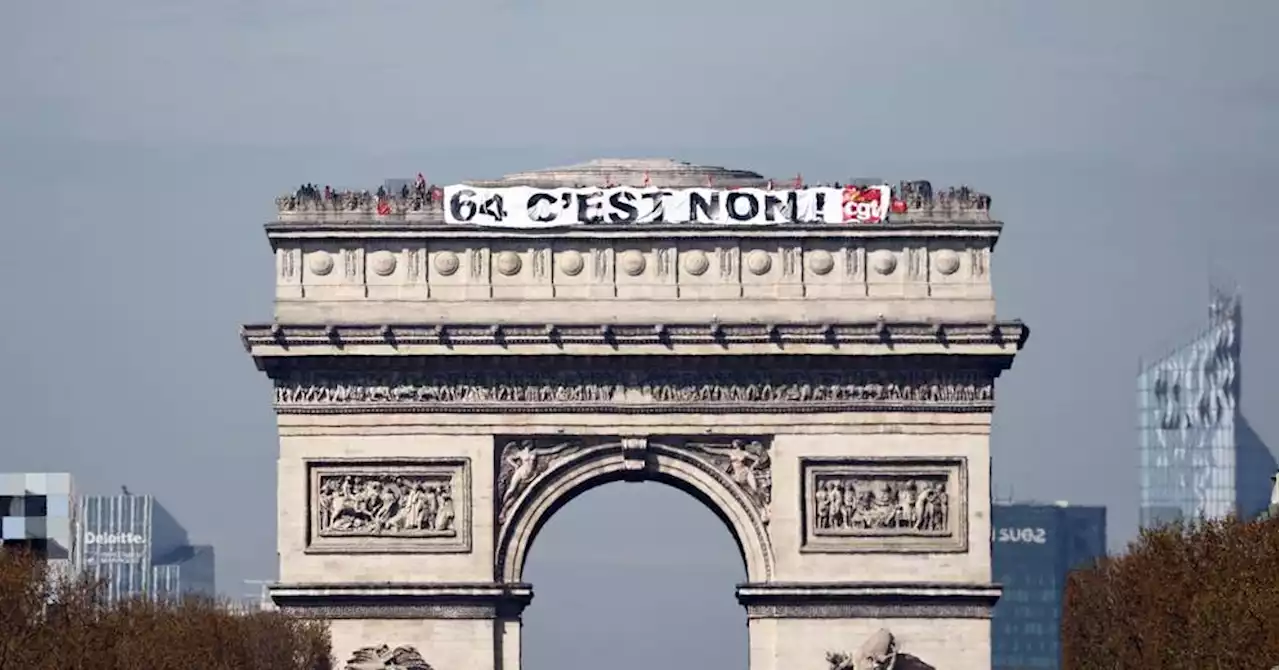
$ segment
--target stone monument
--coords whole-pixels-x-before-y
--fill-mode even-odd
[[[1019,321],[998,321],[988,270],[1002,225],[989,217],[989,198],[965,188],[935,192],[925,181],[897,187],[894,216],[873,225],[796,224],[772,226],[585,225],[551,230],[511,230],[445,223],[438,192],[417,187],[396,193],[340,192],[309,185],[279,200],[279,220],[265,226],[276,258],[275,320],[242,328],[244,346],[272,381],[279,431],[278,488],[279,576],[271,596],[286,613],[329,620],[338,668],[432,668],[436,670],[520,669],[521,615],[534,595],[522,572],[537,531],[560,506],[592,487],[615,481],[660,481],[690,493],[720,516],[740,547],[748,578],[735,594],[748,613],[750,670],[929,668],[974,670],[990,668],[990,614],[1001,588],[991,582],[989,441],[996,377],[1009,366],[1029,333]],[[657,160],[617,160],[520,174],[479,185],[761,188],[768,182],[756,173]]]

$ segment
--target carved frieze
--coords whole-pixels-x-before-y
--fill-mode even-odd
[[[802,505],[805,513],[804,551],[838,553],[877,552],[959,552],[967,549],[966,511],[967,477],[965,458],[861,458],[857,459],[804,459],[801,466],[804,485]]]
[[[677,368],[620,363],[591,368],[475,362],[452,368],[321,371],[296,370],[282,371],[275,377],[275,407],[281,413],[378,412],[704,412],[952,411],[990,411],[993,401],[993,375],[980,370],[868,369],[825,370],[819,365],[767,369],[763,366],[699,366],[692,361]]]
[[[687,441],[683,446],[710,462],[727,475],[756,507],[765,523],[769,521],[772,498],[772,472],[769,445],[759,440],[731,439],[717,442],[705,442]]]
[[[313,553],[463,553],[470,551],[470,468],[467,459],[365,459],[313,461],[309,463],[309,522],[307,551]]]
[[[741,284],[738,269],[739,261],[749,278],[771,276],[776,268],[778,281],[805,283],[800,263],[803,252],[811,255],[810,263],[815,275],[827,275],[833,266],[832,250],[822,249],[803,251],[798,242],[784,241],[776,257],[763,249],[727,247],[716,250],[720,283]],[[901,266],[908,281],[925,282],[930,281],[926,268],[929,249],[925,246],[903,248],[899,254],[882,248],[869,251],[859,244],[850,244],[834,251],[844,257],[845,274],[837,283],[857,284],[865,280],[863,264],[867,263],[879,274],[888,276]],[[618,266],[625,277],[642,277],[651,262],[653,277],[665,281],[676,277],[676,257],[686,255],[686,275],[701,277],[710,266],[710,259],[702,250],[663,246],[655,249],[651,261],[640,250],[618,248]],[[550,276],[552,245],[550,240],[545,247],[530,249],[526,258],[513,251],[493,252],[491,256],[497,278],[529,275],[532,279],[556,282],[563,278]],[[616,278],[609,272],[606,250],[570,249],[561,253],[581,259],[581,265],[571,264],[561,273],[566,277],[577,276],[585,264],[585,253],[592,256],[591,282],[612,284]],[[357,282],[376,279],[361,276],[360,268],[366,256],[364,248],[320,249],[315,252],[339,258],[346,282]],[[986,248],[970,247],[964,249],[974,281],[986,280],[989,252]],[[484,272],[486,260],[484,248],[469,250],[470,282],[487,284],[491,278]],[[439,277],[452,276],[460,261],[454,251],[435,252]],[[289,281],[293,276],[298,259],[283,250],[280,256],[280,281]],[[367,253],[371,262],[381,262],[389,271],[373,273],[380,277],[390,276],[398,259],[380,260],[372,249]],[[412,284],[420,277],[416,268],[403,275],[403,283]],[[318,266],[312,270],[316,277],[328,276],[329,271]],[[411,267],[421,261],[411,256],[408,261]],[[304,283],[323,283],[310,279],[303,277]],[[951,274],[943,269],[940,274]]]
[[[385,645],[366,647],[356,650],[346,663],[345,670],[433,670],[432,666],[427,663],[415,647],[411,646],[403,646],[392,648]]]

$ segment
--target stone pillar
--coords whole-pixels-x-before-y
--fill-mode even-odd
[[[920,670],[936,667],[976,670],[990,668],[990,614],[1000,589],[989,584],[967,585],[916,582],[899,584],[880,582],[840,583],[802,583],[748,584],[738,587],[738,598],[747,610],[750,639],[750,670],[784,670],[797,667],[820,667],[824,656],[832,668],[840,668],[840,654],[851,660],[861,659],[881,631],[887,631],[899,661],[895,668]]]
[[[532,589],[526,584],[423,584],[324,583],[309,585],[293,584],[274,587],[271,596],[286,614],[329,621],[335,667],[341,668],[355,659],[377,657],[387,660],[419,658],[434,668],[519,669],[520,614],[532,598]],[[402,663],[388,668],[414,667]]]

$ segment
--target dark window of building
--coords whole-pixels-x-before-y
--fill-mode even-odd
[[[23,505],[24,509],[23,516],[30,517],[47,517],[48,503],[47,496],[41,495],[29,495],[24,497]]]

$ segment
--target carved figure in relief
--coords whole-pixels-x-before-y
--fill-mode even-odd
[[[827,659],[830,670],[892,670],[895,666],[898,656],[897,643],[891,632],[886,629],[880,629],[866,640],[855,654],[836,652],[827,653]]]
[[[498,488],[501,495],[502,504],[499,515],[499,522],[505,521],[515,502],[534,480],[548,469],[555,457],[572,448],[580,445],[575,442],[568,442],[548,447],[538,447],[533,439],[510,441],[502,449]]]
[[[686,443],[686,447],[695,449],[705,455],[728,475],[756,505],[766,523],[769,517],[769,509],[771,501],[771,460],[766,446],[758,440],[733,439],[728,444],[718,443]]]
[[[743,440],[733,440],[726,450],[726,454],[729,460],[729,470],[734,481],[752,494],[757,493],[759,488],[755,472],[755,468],[768,458],[762,445],[758,442],[750,442],[752,450],[748,450],[747,445]]]
[[[944,532],[948,530],[948,498],[945,479],[879,478],[856,476],[817,477],[811,503],[815,512],[816,530],[842,532],[900,530],[930,532]]]
[[[366,647],[356,650],[346,664],[345,670],[434,670],[413,646],[402,646],[392,649],[386,644],[375,647]]]
[[[455,525],[456,513],[452,480],[438,476],[381,474],[360,475],[345,474],[341,475],[321,475],[316,499],[319,535],[324,536],[384,536],[395,537],[450,536],[456,533]]]

